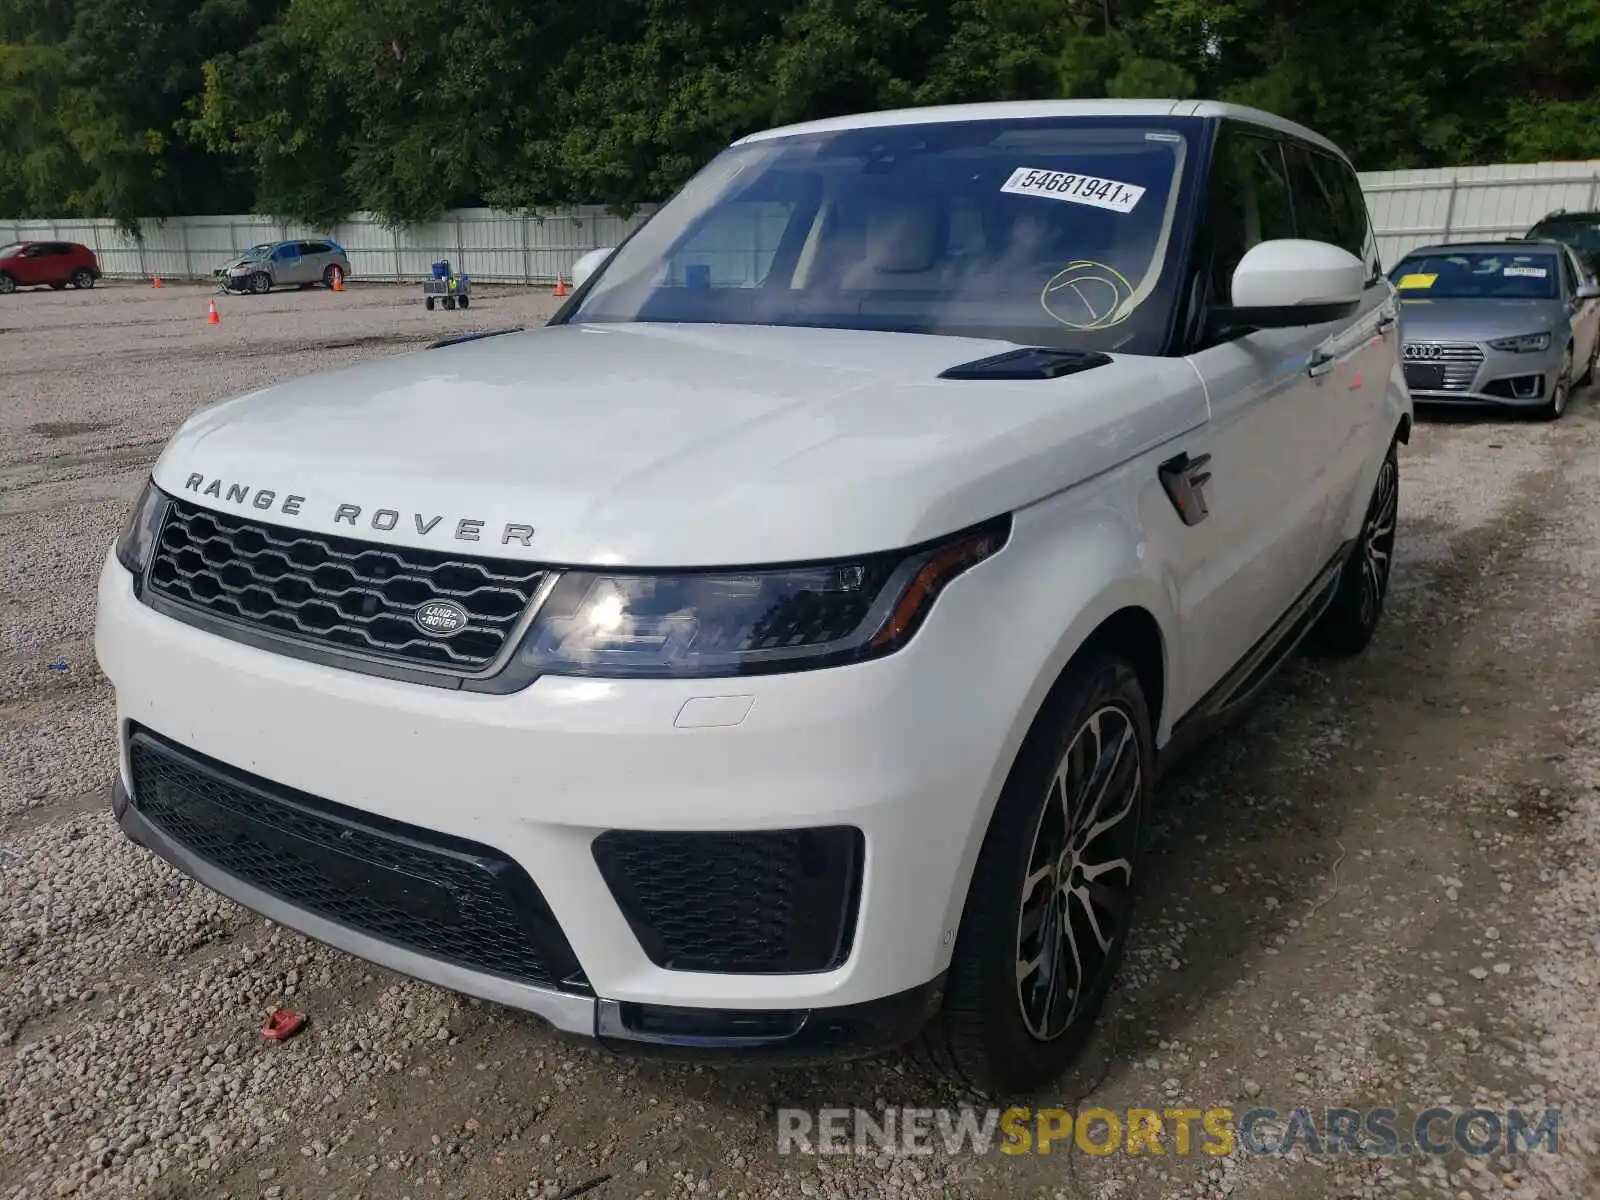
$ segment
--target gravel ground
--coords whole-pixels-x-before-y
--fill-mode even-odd
[[[354,285],[345,291],[218,299],[222,327],[205,325],[207,289],[119,287],[7,297],[0,319],[0,931],[0,1197],[591,1197],[1095,1197],[1576,1197],[1600,1195],[1600,556],[1600,418],[1591,394],[1555,426],[1481,419],[1423,422],[1402,458],[1402,523],[1393,606],[1373,649],[1352,664],[1293,663],[1252,718],[1193,758],[1163,789],[1140,928],[1102,1034],[1077,1073],[1041,1107],[1388,1106],[1410,1114],[1434,1104],[1562,1108],[1560,1153],[1432,1159],[1082,1155],[777,1156],[774,1111],[781,1106],[941,1105],[962,1101],[901,1058],[806,1072],[711,1070],[617,1059],[557,1038],[527,1018],[392,976],[275,927],[202,890],[122,839],[102,805],[113,762],[111,697],[89,648],[94,574],[164,437],[196,406],[281,379],[415,347],[447,330],[540,322],[554,307],[544,294],[485,288],[470,313],[425,313],[414,290]],[[306,1031],[281,1046],[258,1037],[263,1013],[283,1001],[311,1014]]]

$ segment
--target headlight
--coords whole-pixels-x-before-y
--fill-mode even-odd
[[[147,482],[132,510],[116,543],[115,551],[118,561],[135,576],[141,578],[149,564],[156,541],[169,506],[168,497],[151,482]]]
[[[861,661],[893,652],[913,637],[941,590],[962,573],[999,551],[1010,533],[1007,517],[926,547],[845,561],[747,570],[688,570],[670,573],[568,571],[557,582],[524,639],[510,672],[527,682],[543,674],[616,678],[729,676],[803,670]]]
[[[1489,347],[1497,351],[1514,352],[1527,352],[1542,351],[1548,349],[1551,343],[1551,336],[1549,331],[1488,341]]]

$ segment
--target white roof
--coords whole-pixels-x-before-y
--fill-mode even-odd
[[[733,143],[741,145],[787,136],[899,125],[1044,117],[1078,117],[1101,116],[1227,118],[1298,136],[1344,158],[1343,153],[1331,141],[1307,128],[1264,111],[1245,106],[1214,101],[1154,99],[1065,100],[1015,101],[918,107],[850,115],[801,123],[754,133]]]

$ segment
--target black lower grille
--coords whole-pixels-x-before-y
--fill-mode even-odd
[[[233,876],[288,903],[365,934],[441,961],[530,983],[587,990],[574,955],[537,886],[514,861],[485,846],[351,810],[256,778],[138,730],[130,741],[132,805],[154,825],[189,852]]]
[[[494,662],[546,576],[545,568],[509,560],[473,558],[274,526],[175,500],[161,531],[150,568],[149,584],[153,592],[236,624],[325,647],[419,666],[471,673]],[[425,606],[459,607],[450,624],[465,618],[460,628],[425,627]]]
[[[860,831],[849,826],[811,829],[749,832],[653,832],[612,830],[593,842],[595,861],[647,956],[658,966],[676,970],[752,974],[815,972],[835,968],[848,958],[855,925],[864,842]]]

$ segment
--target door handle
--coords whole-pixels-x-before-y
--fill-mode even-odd
[[[1336,361],[1336,357],[1332,354],[1321,350],[1312,352],[1307,361],[1307,374],[1313,378],[1325,375],[1331,371]]]

